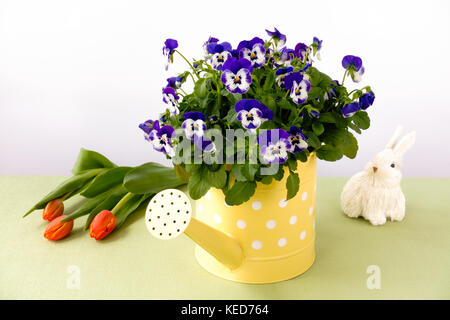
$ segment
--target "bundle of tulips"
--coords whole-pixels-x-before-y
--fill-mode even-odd
[[[358,83],[365,71],[361,58],[349,54],[342,59],[344,75],[340,83],[313,67],[314,59],[320,59],[322,41],[314,37],[312,44],[297,43],[293,49],[286,46],[286,36],[276,30],[267,32],[269,39],[265,40],[257,37],[239,42],[234,49],[231,44],[211,37],[204,43],[204,59],[188,61],[178,50],[178,41],[167,38],[162,52],[167,58],[166,71],[177,53],[191,69],[169,79],[162,91],[165,108],[158,120],[148,120],[139,125],[154,149],[165,154],[175,164],[173,169],[154,163],[148,163],[135,168],[117,166],[99,153],[82,149],[73,171],[74,175],[35,205],[27,214],[36,209],[44,209],[43,218],[50,221],[44,237],[56,241],[70,233],[75,219],[88,214],[85,227],[94,239],[101,239],[120,227],[128,216],[160,190],[187,185],[191,199],[202,198],[211,187],[223,190],[227,206],[239,205],[249,200],[254,193],[258,183],[269,184],[274,180],[282,180],[287,168],[286,201],[292,198],[298,193],[300,181],[296,171],[298,161],[306,162],[313,151],[319,159],[335,161],[345,156],[355,158],[358,148],[357,141],[351,130],[359,134],[371,125],[366,109],[373,104],[375,96],[369,86],[349,92],[343,83],[347,77]],[[77,194],[88,200],[76,211],[64,216],[63,201]],[[181,86],[191,78],[194,90],[188,94]]]

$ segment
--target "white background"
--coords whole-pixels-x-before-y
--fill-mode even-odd
[[[316,66],[336,79],[342,80],[341,58],[348,53],[362,57],[366,70],[361,86],[371,85],[376,95],[375,104],[369,110],[373,126],[359,137],[360,152],[355,160],[342,159],[336,163],[319,163],[319,176],[348,176],[357,171],[383,147],[398,124],[403,124],[406,131],[417,130],[417,143],[406,156],[404,170],[406,176],[450,176],[449,125],[450,113],[449,63],[450,35],[450,1],[230,1],[72,1],[0,0],[0,174],[68,174],[80,147],[97,150],[121,165],[136,165],[149,161],[163,161],[163,157],[146,142],[137,126],[142,121],[156,117],[163,108],[161,89],[166,79],[186,67],[178,57],[166,74],[161,50],[164,40],[169,37],[178,39],[181,51],[188,57],[201,58],[203,42],[211,35],[236,46],[239,41],[257,36],[265,37],[264,29],[276,27],[288,36],[288,46],[294,47],[297,42],[310,43],[314,35],[323,40],[322,59]]]

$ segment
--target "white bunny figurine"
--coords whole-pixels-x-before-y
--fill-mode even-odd
[[[398,126],[393,136],[384,150],[377,154],[373,160],[366,165],[364,171],[358,173],[351,177],[344,187],[341,196],[341,206],[344,213],[350,217],[356,218],[361,216],[370,221],[371,225],[383,225],[388,217],[393,221],[402,221],[405,215],[405,198],[400,186],[401,178],[402,159],[406,151],[412,147],[415,142],[415,131],[406,135],[400,140],[402,127]]]

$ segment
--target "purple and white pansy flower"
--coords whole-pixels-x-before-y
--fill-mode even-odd
[[[170,126],[164,126],[160,127],[158,120],[154,121],[149,120],[138,126],[146,133],[145,138],[152,143],[153,147],[156,151],[162,152],[166,154],[172,158],[175,154],[175,153],[171,143],[171,138],[175,137],[174,128]]]
[[[363,67],[362,59],[359,57],[351,55],[346,55],[342,60],[342,66],[350,72],[351,77],[353,81],[357,83],[361,81],[362,79],[362,75],[364,74],[365,70],[364,65]]]
[[[275,45],[278,47],[276,48],[280,48],[284,46],[286,42],[286,35],[285,35],[280,32],[279,32],[277,28],[274,28],[274,31],[270,31],[266,29],[267,34],[274,39],[275,43]]]
[[[173,62],[173,56],[174,50],[178,47],[178,43],[177,40],[168,38],[170,39],[166,39],[163,49],[162,48],[163,55],[167,57],[167,61],[165,67],[166,70],[168,70],[168,68],[169,64]]]
[[[195,136],[199,137],[203,136],[207,128],[205,122],[206,118],[204,114],[200,112],[196,112],[195,111],[191,112],[187,112],[182,115],[185,119],[183,123],[182,122],[182,127],[184,131],[187,138],[191,139]]]
[[[309,115],[315,118],[319,118],[320,114],[321,113],[315,110],[310,110]]]
[[[174,89],[171,87],[166,87],[162,89],[163,97],[163,101],[167,104],[171,115],[177,115],[179,114],[178,103],[179,97],[176,93]]]
[[[247,92],[249,89],[252,81],[251,74],[253,68],[250,61],[246,59],[238,59],[231,57],[223,64],[222,69],[221,81],[226,87],[229,92],[234,93],[238,93],[242,94]]]
[[[204,114],[200,112],[189,112],[182,114],[185,119],[182,125],[184,131],[187,138],[192,140],[197,147],[206,152],[215,152],[215,146],[212,141],[205,137],[205,132],[207,128],[205,122],[206,118]]]
[[[284,163],[288,158],[288,153],[292,147],[289,141],[289,133],[281,129],[264,130],[258,137],[258,142],[260,150],[260,154],[265,162],[269,164]]]
[[[313,37],[313,43],[312,45],[313,49],[313,53],[315,57],[317,57],[318,60],[321,60],[320,51],[322,47],[322,44],[323,40],[319,40],[317,37]]]
[[[219,42],[219,39],[210,36],[207,41],[203,44],[204,55],[207,56],[211,55],[210,54],[208,51],[208,45],[212,44],[210,43],[215,43]]]
[[[279,65],[290,66],[292,58],[295,57],[295,53],[293,49],[290,49],[286,47],[284,47],[279,51],[280,55],[277,61],[277,65]]]
[[[359,102],[361,110],[365,110],[373,104],[375,97],[375,96],[372,91],[371,91],[364,94],[359,98]]]
[[[311,88],[311,85],[309,81],[305,79],[301,72],[293,72],[286,76],[284,82],[286,89],[290,91],[290,96],[295,104],[301,104],[306,101],[308,97],[308,93]]]
[[[184,79],[183,77],[171,77],[167,79],[167,87],[170,87],[174,89],[180,88],[182,83]]]
[[[237,50],[239,53],[239,58],[243,59],[244,58],[249,60],[254,68],[258,68],[262,66],[266,61],[266,57],[264,45],[264,41],[257,37],[256,37],[251,40],[247,41],[241,41],[238,45]]]
[[[237,113],[237,120],[239,120],[244,128],[248,130],[251,133],[255,133],[257,128],[261,125],[264,121],[273,119],[273,111],[267,108],[266,106],[255,99],[242,99],[235,104],[235,110]]]
[[[299,128],[295,126],[291,126],[289,130],[289,137],[288,139],[291,146],[290,152],[294,153],[299,152],[305,150],[308,146],[307,142],[305,141],[309,138],[307,136],[303,134],[303,131]]]
[[[311,52],[310,48],[305,44],[303,43],[299,43],[295,46],[294,51],[294,53],[295,57],[299,58],[301,61],[305,61],[307,64],[311,64],[312,63]],[[306,58],[306,62],[305,60]]]
[[[341,110],[341,112],[344,118],[347,118],[353,116],[356,112],[360,110],[360,103],[355,101],[345,105]]]
[[[208,51],[211,55],[210,62],[213,68],[217,70],[221,70],[223,65],[228,58],[231,57],[231,53],[232,49],[231,44],[227,43],[229,42],[224,42],[219,44],[218,42],[214,42],[214,43],[209,44],[207,48]]]
[[[286,76],[292,72],[293,72],[293,67],[288,67],[284,68],[281,68],[275,71],[276,78],[275,79],[277,83],[281,88],[285,88],[285,86],[284,81]]]

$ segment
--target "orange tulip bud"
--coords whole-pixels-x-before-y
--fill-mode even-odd
[[[113,213],[107,210],[103,210],[95,216],[93,220],[90,225],[89,232],[91,237],[97,240],[101,240],[112,232],[116,226],[117,219]]]
[[[62,200],[58,199],[54,199],[47,204],[43,212],[43,216],[42,216],[44,220],[51,221],[57,217],[61,216],[63,214],[64,210],[64,204]]]
[[[67,217],[68,216],[62,215],[52,220],[47,227],[44,234],[44,237],[50,240],[55,240],[53,241],[59,240],[67,236],[71,231],[73,227],[73,220],[71,220],[66,222],[62,222],[60,221]]]

